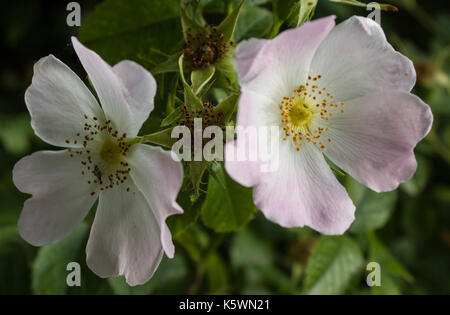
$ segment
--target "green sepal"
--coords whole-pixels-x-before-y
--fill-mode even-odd
[[[362,7],[367,7],[368,4],[355,0],[329,0],[327,1],[345,4]],[[392,5],[388,4],[379,4],[379,3],[377,4],[381,7],[379,8],[386,11],[392,11],[397,12],[398,10],[398,8]]]
[[[300,0],[299,17],[298,15],[297,27],[301,26],[304,23],[311,20],[311,19],[314,14],[314,13],[318,0]]]
[[[201,161],[192,161],[189,163],[191,180],[193,185],[195,194],[198,196],[199,194],[201,181],[203,176],[205,172],[208,168],[208,165],[210,162],[203,160]]]
[[[215,64],[216,70],[222,72],[228,73],[232,73],[234,74],[236,72],[233,59],[234,51],[235,50],[233,46],[230,46],[230,48],[226,54],[221,59],[216,61]]]
[[[226,98],[218,105],[214,108],[214,110],[217,114],[217,112],[222,112],[224,116],[223,117],[223,123],[225,124],[229,121],[230,121],[232,117],[235,110],[236,110],[239,97],[239,94],[232,94]]]
[[[347,174],[334,163],[329,159],[325,156],[325,159],[330,168],[338,175],[345,177]]]
[[[256,212],[256,207],[253,202],[252,193],[252,189],[241,186],[228,176],[222,163],[215,163],[211,168],[209,174],[214,176],[209,176],[208,187],[208,191],[201,209],[201,218],[204,224],[208,227],[219,233],[231,232],[243,228],[253,217]]]
[[[188,40],[187,35],[187,33],[189,30],[195,33],[196,32],[203,27],[199,25],[190,17],[189,17],[185,10],[186,9],[181,8],[180,12],[181,18],[181,22],[183,31],[183,35],[186,42]]]
[[[165,147],[171,149],[174,143],[178,141],[178,139],[176,138],[172,138],[171,135],[173,128],[174,127],[172,127],[150,134],[146,135],[142,137],[141,142],[147,142]]]
[[[160,126],[162,127],[166,127],[171,125],[173,124],[182,118],[183,118],[183,114],[181,111],[182,106],[180,106],[174,109],[168,116],[163,119]]]
[[[178,61],[180,57],[180,53],[175,53],[177,54],[170,55],[166,60],[152,68],[150,72],[154,75],[171,72],[178,72],[179,68]]]
[[[198,110],[199,109],[203,109],[203,105],[200,99],[196,96],[191,87],[186,81],[184,76],[183,67],[183,61],[184,55],[182,54],[179,59],[178,61],[180,74],[184,87],[185,93],[185,101],[186,105],[192,109]]]
[[[180,11],[182,30],[183,28],[183,35],[186,42],[187,40],[187,32],[190,28],[194,33],[196,32],[204,27],[206,23],[202,15],[201,10],[200,1],[196,0],[187,0],[189,1],[183,0],[185,1],[181,1],[181,7]]]
[[[227,42],[231,41],[236,26],[237,20],[239,16],[240,11],[244,4],[246,0],[242,0],[233,10],[220,24],[217,28],[219,30],[224,33],[224,41]]]
[[[214,66],[210,66],[205,68],[192,71],[191,74],[192,89],[195,95],[199,95],[201,91],[213,77],[215,72],[215,68]]]

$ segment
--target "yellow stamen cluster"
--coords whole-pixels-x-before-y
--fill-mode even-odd
[[[323,87],[319,86],[319,82],[323,75],[319,75],[315,77],[308,76],[305,84],[292,91],[292,95],[283,97],[280,105],[281,115],[281,121],[284,133],[283,141],[291,140],[297,151],[300,151],[300,149],[305,142],[312,143],[321,149],[326,149],[327,143],[331,142],[331,138],[326,135],[333,123],[332,118],[336,115],[344,113],[344,102],[336,103],[332,95]]]
[[[126,182],[131,169],[125,159],[130,149],[130,145],[126,143],[127,133],[120,135],[118,131],[111,126],[111,121],[109,120],[103,123],[96,117],[90,117],[84,115],[85,124],[83,133],[77,133],[74,139],[68,139],[64,142],[68,144],[83,144],[81,149],[68,148],[69,155],[72,159],[76,155],[84,156],[81,162],[81,174],[87,177],[87,183],[95,186],[102,191],[112,188]],[[95,195],[96,191],[92,191],[90,195]],[[131,191],[128,187],[125,191]]]

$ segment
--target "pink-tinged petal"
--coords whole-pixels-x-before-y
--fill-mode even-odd
[[[228,174],[237,182],[241,185],[247,187],[251,187],[255,185],[259,182],[261,174],[260,169],[261,163],[258,161],[252,161],[249,159],[250,153],[249,155],[248,151],[251,147],[248,143],[247,139],[241,137],[234,141],[228,142],[225,147],[225,167]],[[238,141],[245,144],[241,144],[241,147],[248,148],[245,152],[245,159],[238,160],[236,153],[238,149]]]
[[[311,66],[310,76],[323,75],[319,85],[327,88],[337,101],[344,101],[371,93],[378,90],[399,90],[409,92],[415,84],[416,75],[412,62],[407,58],[393,49],[387,41],[382,28],[372,19],[354,16],[336,26],[321,43],[314,56]]]
[[[165,221],[168,216],[183,213],[182,209],[176,202],[177,195],[181,188],[183,180],[183,171],[181,163],[173,160],[170,152],[162,150],[161,148],[144,145],[136,145],[132,152],[130,159],[131,172],[130,174],[134,182],[145,198],[155,216],[161,231],[161,236],[162,245],[167,256],[172,259],[174,252],[174,247],[170,232]]]
[[[81,142],[77,146],[72,142],[68,145],[65,140],[74,138],[77,132],[82,131],[84,127],[84,115],[102,117],[103,113],[95,98],[76,74],[72,70],[59,60],[52,55],[42,58],[34,65],[34,74],[32,79],[32,83],[25,92],[25,102],[30,113],[31,117],[31,124],[36,134],[46,142],[56,146],[65,147],[81,147]]]
[[[258,76],[261,71],[265,69],[262,64],[262,60],[259,60],[260,56],[259,54],[265,45],[271,41],[264,39],[250,38],[249,40],[245,40],[239,43],[236,49],[233,57],[240,84],[240,85],[244,85],[250,82]]]
[[[361,183],[378,192],[394,190],[402,182],[408,180],[416,170],[416,163],[413,150],[416,145],[430,130],[433,118],[430,108],[417,97],[406,92],[392,91],[383,91],[346,102],[344,108],[346,113],[333,117],[333,125],[330,129],[329,135],[331,142],[327,144],[326,155],[336,164]]]
[[[228,174],[238,174],[234,179],[243,186],[249,187],[254,185],[258,182],[260,173],[261,163],[253,158],[259,156],[258,139],[258,133],[261,127],[270,126],[276,126],[279,124],[280,116],[279,108],[274,104],[272,100],[263,95],[256,93],[252,91],[242,90],[239,100],[239,105],[237,117],[237,137],[235,141],[228,142],[225,147],[225,166]]]
[[[283,96],[290,95],[294,88],[298,88],[300,84],[303,84],[309,69],[311,61],[318,46],[334,26],[335,16],[331,16],[306,23],[298,28],[287,30],[281,33],[272,40],[257,40],[253,39],[239,44],[235,53],[234,59],[240,85],[243,90],[251,90],[257,93],[265,95],[278,103]]]
[[[280,147],[279,169],[273,172],[259,172],[258,162],[231,162],[226,159],[226,169],[229,175],[237,182],[253,186],[253,198],[256,205],[268,219],[285,227],[301,227],[306,225],[324,234],[341,234],[345,232],[353,221],[355,208],[343,186],[339,183],[327,164],[322,154],[313,145],[305,145],[299,152],[289,143],[284,142]],[[238,163],[242,163],[240,168]]]
[[[280,124],[281,116],[279,106],[280,103],[276,103],[265,95],[256,93],[250,90],[242,90],[239,100],[239,105],[237,119],[237,127],[248,127],[252,126],[254,127],[263,126],[275,126]]]
[[[124,275],[129,286],[142,284],[149,280],[160,263],[163,253],[160,236],[160,230],[158,221],[141,192],[137,188],[132,181],[101,192],[99,199],[99,204],[89,238],[86,250],[87,258],[87,264],[92,271],[102,278]],[[126,188],[130,188],[127,193]]]
[[[25,193],[34,195],[25,202],[18,224],[20,235],[32,245],[39,246],[58,242],[70,234],[82,221],[96,200],[96,196],[92,196],[90,188],[81,172],[81,160],[77,155],[70,159],[68,151],[40,151],[23,158],[16,164],[13,170],[13,181],[17,188]]]
[[[131,139],[136,136],[141,126],[134,121],[131,109],[125,98],[123,91],[127,90],[122,81],[114,71],[112,67],[105,62],[98,54],[82,45],[75,37],[72,37],[73,46],[94,87],[102,107],[107,119],[112,121],[113,126],[122,133],[127,133]]]
[[[116,74],[121,80],[125,88],[123,92],[126,100],[130,107],[133,119],[137,125],[141,126],[145,121],[154,107],[154,97],[156,93],[157,86],[154,78],[149,71],[133,61],[128,60],[124,60],[115,65],[113,69]]]

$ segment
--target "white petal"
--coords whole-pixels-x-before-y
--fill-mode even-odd
[[[327,88],[337,101],[344,101],[371,93],[377,90],[400,90],[409,92],[415,84],[415,72],[412,62],[407,58],[394,50],[387,40],[381,27],[371,19],[367,18],[354,16],[336,26],[323,41],[317,50],[312,62],[310,72],[311,76],[322,75],[320,85]]]
[[[276,102],[280,102],[283,96],[289,96],[294,88],[298,88],[300,84],[303,84],[308,73],[311,61],[318,46],[334,26],[334,16],[331,16],[306,23],[298,28],[288,30],[281,33],[273,39],[265,41],[259,40],[252,40],[238,44],[234,58],[237,71],[239,75],[239,82],[243,90],[251,90],[255,92],[266,96]]]
[[[160,230],[158,222],[144,197],[131,180],[129,183],[120,185],[102,192],[100,195],[98,208],[91,231],[86,250],[87,258],[87,266],[102,278],[124,275],[128,284],[133,286],[145,283],[153,275],[161,260],[163,253],[160,237]],[[129,187],[130,191],[125,190]]]
[[[116,74],[111,66],[106,63],[98,54],[82,45],[75,37],[72,37],[72,42],[75,50],[95,89],[107,119],[111,120],[114,127],[122,133],[127,133],[128,137],[132,138],[136,136],[140,128],[134,121],[130,107],[125,99],[123,92],[125,88],[122,82]]]
[[[125,88],[123,92],[126,100],[130,107],[133,119],[138,126],[142,126],[145,121],[154,107],[154,98],[157,88],[155,79],[150,72],[135,62],[128,60],[124,60],[115,65],[113,69],[116,74],[122,81],[123,85]]]
[[[358,181],[376,191],[387,191],[395,189],[400,183],[410,178],[415,171],[417,165],[413,150],[415,146],[430,130],[433,118],[429,107],[414,95],[404,92],[384,91],[349,101],[344,105],[345,113],[341,115],[335,115],[333,119],[333,125],[330,129],[329,137],[333,140],[327,146],[325,153],[333,162],[347,172]]]
[[[279,108],[281,100],[277,104],[271,99],[262,94],[258,94],[252,91],[246,90],[242,90],[239,100],[239,105],[237,119],[237,126],[242,127],[274,126],[280,125],[281,117],[281,112]]]
[[[42,139],[50,144],[62,147],[79,147],[81,144],[76,145],[72,142],[68,145],[65,140],[75,138],[77,132],[82,131],[84,127],[84,115],[102,117],[103,113],[95,98],[76,74],[67,66],[52,55],[50,55],[39,60],[34,66],[34,74],[32,79],[32,83],[25,93],[25,102],[32,118],[31,123],[36,134]]]
[[[309,226],[318,231],[325,234],[341,234],[345,232],[353,221],[355,208],[343,186],[339,183],[327,164],[322,154],[312,145],[304,145],[298,153],[291,143],[284,142],[280,145],[279,168],[273,172],[261,172],[260,162],[231,162],[226,159],[226,170],[233,179],[242,184],[253,186],[253,199],[256,205],[268,219],[285,227],[298,227]]]
[[[264,128],[279,125],[281,118],[279,107],[272,100],[261,94],[246,90],[242,90],[240,95],[236,129],[237,139],[226,144],[225,153],[226,166],[230,174],[235,172],[239,173],[239,177],[233,178],[242,185],[248,187],[255,185],[258,181],[261,163],[254,160],[259,156],[259,150],[257,146],[259,142],[258,137],[259,132]],[[270,132],[270,128],[265,130]]]
[[[251,187],[256,185],[259,183],[261,175],[261,165],[260,161],[254,161],[249,158],[251,153],[249,141],[248,137],[238,137],[237,140],[228,142],[225,147],[225,167],[228,174],[237,182],[241,185],[247,187]],[[239,147],[242,148],[246,148],[245,155],[245,159],[237,160],[237,152]]]
[[[164,250],[169,258],[172,258],[174,254],[174,248],[170,232],[165,222],[167,217],[174,214],[178,214],[183,212],[182,208],[175,202],[183,181],[183,172],[181,163],[173,160],[170,152],[162,150],[161,148],[144,145],[136,145],[130,156],[131,176],[135,183],[146,199],[158,222],[161,232],[161,239]]]
[[[70,159],[68,151],[40,151],[23,158],[13,168],[13,179],[14,183],[20,191],[34,196],[26,201],[18,223],[20,235],[32,245],[39,246],[58,242],[70,234],[86,215],[96,200],[96,196],[91,196],[91,190],[81,173],[81,160],[77,155]]]
[[[250,82],[257,77],[259,73],[264,69],[262,66],[262,60],[259,60],[259,54],[263,48],[269,41],[265,39],[250,38],[249,40],[245,40],[239,43],[236,49],[233,57],[235,63],[240,85],[244,85]]]

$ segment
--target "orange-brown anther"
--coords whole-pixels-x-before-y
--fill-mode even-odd
[[[281,123],[283,127],[284,135],[282,139],[285,141],[289,138],[298,152],[305,141],[313,143],[317,147],[321,149],[326,149],[326,145],[322,141],[322,137],[329,129],[333,124],[330,119],[336,115],[344,113],[343,107],[345,102],[339,102],[341,109],[337,102],[333,102],[334,96],[329,92],[324,92],[327,88],[319,86],[323,75],[318,75],[314,77],[309,76],[304,84],[297,89],[293,90],[292,96],[284,96],[281,101],[280,105]],[[324,141],[328,143],[332,141],[331,137],[326,137]]]
[[[73,157],[74,154],[84,156],[84,158],[81,162],[81,174],[87,177],[87,184],[94,185],[95,189],[102,191],[108,189],[126,182],[127,176],[131,170],[128,166],[128,163],[124,159],[127,155],[129,151],[130,145],[125,142],[127,134],[123,132],[121,138],[116,138],[119,132],[110,126],[111,122],[110,119],[103,123],[99,117],[90,117],[84,113],[83,117],[87,121],[84,125],[84,133],[77,132],[74,139],[68,139],[64,141],[68,144],[73,143],[73,144],[82,143],[82,148],[69,148],[69,157]],[[91,195],[93,196],[96,192],[92,190]]]

